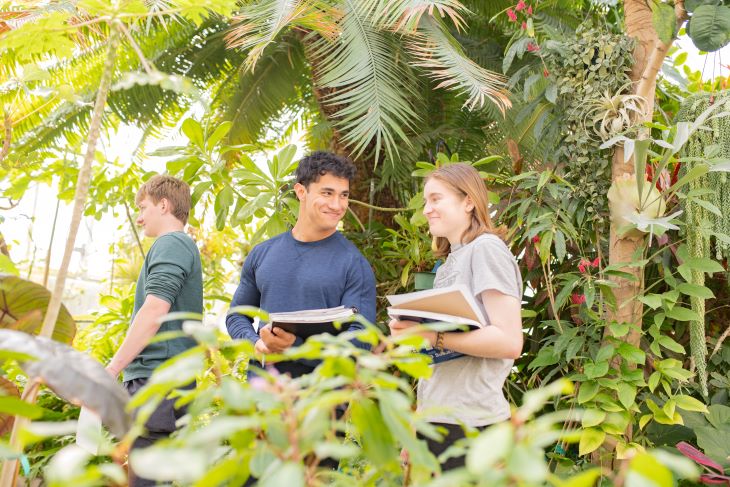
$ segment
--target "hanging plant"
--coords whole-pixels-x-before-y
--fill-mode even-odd
[[[698,195],[698,198],[688,198],[683,203],[685,214],[687,244],[692,258],[714,258],[721,260],[730,257],[730,182],[727,175],[728,162],[710,165],[710,171],[689,183],[689,192]],[[689,138],[682,153],[682,173],[686,174],[699,164],[711,163],[715,158],[719,161],[730,159],[730,115],[711,117],[704,130],[697,130]],[[719,105],[717,109],[722,112],[730,112],[730,96],[723,92],[715,94],[699,94],[685,100],[681,106],[677,118],[680,122],[692,121],[714,104]],[[690,323],[690,346],[703,393],[707,395],[705,325],[704,320]],[[691,308],[701,317],[705,317],[705,298],[691,296]],[[698,270],[692,270],[690,275],[686,276],[692,284],[704,286],[706,274]]]

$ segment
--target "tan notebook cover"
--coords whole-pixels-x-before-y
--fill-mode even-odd
[[[462,285],[456,285],[447,287],[397,295],[389,295],[387,298],[392,307],[402,310],[415,310],[464,317],[486,325],[486,319],[482,314],[475,299],[470,294],[466,286]]]

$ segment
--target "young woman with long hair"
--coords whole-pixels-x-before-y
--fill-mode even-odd
[[[435,347],[460,352],[464,356],[434,364],[432,377],[419,380],[417,391],[417,408],[428,416],[429,421],[444,428],[447,433],[442,442],[426,438],[430,451],[437,457],[457,440],[465,436],[463,426],[479,429],[510,418],[510,407],[503,393],[503,387],[514,361],[521,353],[523,342],[521,319],[522,280],[515,258],[503,241],[504,229],[495,227],[490,219],[487,189],[477,170],[467,164],[458,163],[441,167],[428,176],[424,188],[425,206],[423,211],[428,220],[429,230],[434,239],[436,256],[447,258],[437,271],[434,283],[435,288],[461,284],[467,287],[476,300],[487,320],[486,327],[471,331],[439,332],[410,329],[420,324],[410,321],[393,320],[388,324],[393,335],[418,332]],[[464,457],[447,459],[442,465],[442,471],[464,466]]]

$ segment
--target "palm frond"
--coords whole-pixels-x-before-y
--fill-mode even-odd
[[[293,42],[277,42],[266,56],[262,57],[255,71],[237,71],[232,73],[231,79],[219,90],[214,101],[216,105],[220,103],[225,113],[224,118],[231,121],[233,125],[228,135],[229,141],[236,144],[245,143],[254,143],[264,135],[270,120],[277,118],[287,107],[292,111],[300,102],[301,92],[310,83],[309,74],[301,45]]]
[[[377,160],[382,147],[391,156],[398,151],[397,140],[404,144],[409,144],[406,131],[413,130],[419,118],[413,105],[416,93],[413,81],[408,76],[407,67],[398,55],[399,47],[392,33],[384,31],[373,24],[364,6],[355,0],[342,0],[343,16],[340,25],[342,33],[336,43],[321,39],[316,42],[313,49],[313,57],[316,61],[315,78],[316,88],[332,90],[324,99],[324,103],[335,111],[336,129],[342,133],[342,141],[352,149],[355,156],[360,155],[370,143],[374,143]]]
[[[434,17],[438,14],[442,18],[448,17],[459,32],[466,26],[463,16],[471,13],[459,0],[382,0],[382,4],[377,10],[381,25],[399,31],[409,33],[415,33],[424,14]]]
[[[503,112],[511,106],[506,88],[506,82],[502,76],[484,69],[466,56],[458,43],[439,20],[432,17],[423,17],[417,33],[409,44],[409,50],[417,60],[414,65],[426,69],[431,77],[439,82],[436,88],[445,88],[466,95],[467,99],[464,105],[470,108],[482,107],[488,99],[497,106]]]
[[[226,37],[229,48],[239,48],[248,53],[245,62],[246,69],[253,69],[265,50],[279,35],[283,30],[294,26],[313,31],[333,40],[337,34],[337,11],[324,2],[317,2],[310,0],[270,0],[260,2],[247,6],[238,16],[234,17],[231,30]]]

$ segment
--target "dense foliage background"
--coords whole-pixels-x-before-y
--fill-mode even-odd
[[[14,206],[35,185],[53,188],[62,202],[74,201],[75,213],[52,292],[18,276],[18,269],[42,262],[11,262],[5,245],[0,245],[0,274],[3,372],[2,389],[4,482],[20,467],[26,481],[43,478],[49,485],[124,484],[123,452],[137,431],[123,411],[127,398],[93,393],[106,385],[100,366],[57,367],[83,360],[66,343],[106,364],[130,324],[135,276],[149,243],[141,240],[133,224],[135,189],[147,178],[150,161],[165,160],[166,170],[191,184],[195,206],[189,228],[203,256],[207,317],[192,317],[188,329],[200,346],[169,362],[132,404],[146,408],[195,376],[200,387],[179,397],[192,413],[176,438],[132,459],[141,471],[186,485],[239,485],[252,473],[265,485],[361,484],[366,485],[668,485],[730,481],[730,362],[727,261],[730,244],[728,99],[723,76],[706,81],[686,64],[687,54],[671,45],[682,34],[704,51],[718,51],[730,38],[730,6],[721,1],[552,1],[360,0],[216,2],[89,0],[8,6],[0,18],[0,101],[4,108],[0,195],[6,208]],[[494,220],[508,228],[508,244],[518,259],[526,286],[523,313],[526,344],[505,389],[516,409],[512,420],[474,435],[451,453],[467,452],[467,469],[432,478],[439,465],[414,434],[438,434],[413,411],[413,381],[430,373],[424,357],[412,352],[418,339],[394,341],[385,335],[384,316],[359,337],[375,345],[372,354],[355,349],[345,340],[322,336],[290,354],[325,359],[313,376],[295,380],[274,376],[251,385],[244,380],[250,347],[196,321],[225,313],[240,265],[252,245],[285,230],[296,219],[297,203],[290,188],[298,154],[318,148],[349,154],[360,170],[343,230],[375,267],[380,302],[386,294],[413,290],[415,271],[429,271],[435,263],[421,210],[421,178],[440,165],[468,160],[480,170],[490,189]],[[115,273],[89,320],[75,322],[60,301],[81,215],[89,219],[117,213],[128,218],[124,236],[115,243]],[[120,442],[107,439],[97,456],[70,445],[80,403],[99,411]],[[107,161],[106,149],[129,124],[145,134],[122,160]],[[341,458],[337,473],[318,469],[320,458]],[[333,409],[342,402],[352,406],[343,420],[334,420]],[[409,450],[410,468],[400,466],[399,450]],[[13,329],[56,339],[56,343],[14,333]],[[345,431],[346,443],[336,441],[335,431]]]

